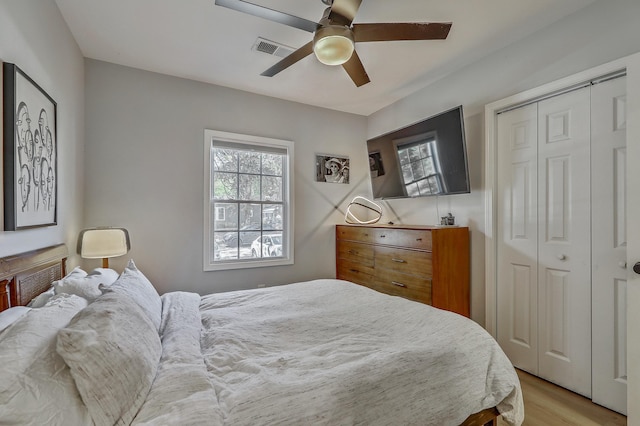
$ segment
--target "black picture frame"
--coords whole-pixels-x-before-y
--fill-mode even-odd
[[[385,174],[381,153],[379,151],[369,152],[369,159],[370,171],[372,178],[376,178]]]
[[[3,67],[3,134],[4,230],[9,231],[57,225],[57,103],[33,80],[15,64],[4,62]]]
[[[350,162],[349,157],[339,155],[327,154],[316,154],[316,181],[319,182],[349,184],[350,170]]]

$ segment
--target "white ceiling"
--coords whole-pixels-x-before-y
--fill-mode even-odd
[[[363,0],[354,23],[384,22],[453,22],[449,37],[442,41],[413,41],[358,43],[356,48],[372,82],[357,88],[342,68],[323,65],[311,55],[273,77],[264,77],[259,75],[281,58],[251,50],[258,36],[296,49],[313,39],[310,33],[215,5],[214,0],[55,0],[85,57],[238,89],[327,108],[363,115],[368,115],[425,86],[431,82],[479,59],[491,52],[526,36],[590,4],[592,0]],[[254,3],[314,21],[319,21],[326,6],[319,0],[250,0]]]

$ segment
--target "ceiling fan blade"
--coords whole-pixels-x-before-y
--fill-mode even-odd
[[[286,57],[262,73],[260,75],[271,77],[282,71],[300,60],[313,53],[313,42],[309,42]]]
[[[271,9],[241,0],[215,0],[216,5],[225,7],[262,18],[303,30],[313,33],[318,28],[319,24],[315,22]]]
[[[328,17],[330,21],[344,25],[350,26],[355,17],[358,10],[362,1],[363,0],[334,0],[331,6],[331,10]]]
[[[347,62],[342,65],[353,81],[357,87],[359,87],[370,82],[370,80],[358,55],[356,51],[354,51],[351,57]]]
[[[353,24],[353,30],[355,42],[393,41],[402,40],[427,40],[446,39],[453,23],[365,23],[363,24]]]

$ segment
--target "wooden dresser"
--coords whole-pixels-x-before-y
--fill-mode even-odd
[[[336,225],[336,272],[337,278],[360,284],[384,293],[403,297],[455,312],[470,317],[470,270],[469,229],[465,227],[364,225]]]

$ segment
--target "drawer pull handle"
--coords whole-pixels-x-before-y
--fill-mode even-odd
[[[416,238],[416,241],[422,241],[422,238]]]
[[[393,281],[391,283],[396,286],[404,288],[408,287],[404,284],[399,282]]]
[[[348,253],[351,254],[357,254],[357,251],[353,250],[349,250]]]
[[[386,235],[382,234],[384,235],[380,235],[380,238],[386,238]]]
[[[350,269],[350,272],[359,273],[360,271],[356,269]]]
[[[393,262],[400,263],[406,263],[406,261],[402,259],[393,258],[391,259]]]

